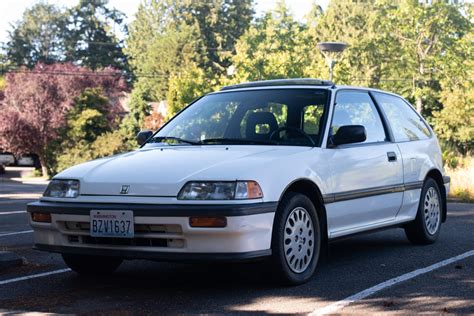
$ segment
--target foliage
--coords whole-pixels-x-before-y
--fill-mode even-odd
[[[108,100],[102,93],[101,88],[87,88],[82,92],[80,96],[76,97],[74,101],[74,108],[68,113],[67,124],[66,141],[70,144],[74,145],[79,141],[93,142],[97,137],[106,132],[110,131],[110,123],[107,118],[108,106]]]
[[[195,64],[191,63],[185,69],[182,73],[171,76],[169,83],[167,98],[168,114],[168,118],[175,114],[192,101],[203,94],[212,91],[212,84],[206,76],[205,72]]]
[[[126,151],[130,149],[126,145],[120,131],[109,132],[102,134],[96,138],[92,143],[82,140],[72,147],[66,149],[57,158],[56,172],[61,171],[71,166],[99,158],[105,157]]]
[[[127,30],[123,23],[124,17],[123,13],[107,7],[108,0],[80,0],[78,5],[72,8],[64,10],[46,2],[40,2],[25,11],[21,20],[14,24],[9,34],[9,39],[6,46],[7,58],[10,64],[17,66],[26,66],[31,69],[39,62],[49,64],[62,61],[71,61],[77,64],[94,69],[109,67],[123,70],[127,70],[126,58],[122,50],[122,44],[117,38],[115,34],[116,29]]]
[[[434,128],[437,133],[439,138],[450,146],[455,147],[458,152],[464,153],[474,150],[474,83],[472,80],[474,73],[474,49],[472,42],[474,32],[472,31],[456,43],[456,51],[451,51],[446,55],[444,67],[447,74],[442,81],[440,96],[440,102],[443,106],[443,108],[433,113],[433,118]]]
[[[110,66],[119,69],[126,69],[126,57],[122,50],[122,45],[117,38],[114,32],[115,28],[127,31],[123,24],[124,18],[124,14],[115,9],[111,9],[107,8],[108,0],[80,0],[78,5],[69,10],[70,18],[68,31],[66,34],[66,45],[67,53],[66,60],[71,61],[80,61],[82,65],[95,70],[96,69]]]
[[[148,90],[146,102],[158,102],[166,99],[171,102],[171,114],[182,108],[186,103],[207,91],[218,83],[230,64],[230,58],[235,50],[235,42],[245,31],[249,27],[253,12],[252,0],[214,0],[210,1],[200,0],[175,1],[171,0],[148,0],[142,2],[137,12],[135,21],[130,24],[126,52],[130,58],[130,64],[138,80],[134,84],[135,89]]]
[[[456,146],[462,153],[474,149],[474,86],[472,82],[466,82],[462,85],[456,87],[444,89],[441,93],[441,101],[444,107],[438,112],[434,113],[434,122],[435,130],[441,139]]]
[[[307,57],[314,48],[303,35],[306,30],[306,26],[294,20],[287,7],[284,2],[279,2],[277,8],[273,11],[266,14],[253,25],[236,43],[236,53],[231,60],[238,71],[231,82],[236,82],[267,79],[304,77],[305,69],[308,65],[309,61]]]
[[[26,10],[23,14],[22,19],[14,24],[12,29],[9,33],[9,40],[6,47],[7,57],[12,64],[19,65],[25,65],[32,69],[37,62],[48,63],[63,60],[65,51],[64,35],[67,19],[65,12],[59,9],[54,5],[42,2],[39,2]]]
[[[126,88],[123,80],[120,76],[112,75],[113,69],[106,69],[102,71],[93,72],[89,69],[68,64],[57,64],[51,65],[37,64],[33,70],[7,74],[6,78],[7,84],[5,91],[5,99],[0,105],[0,147],[19,155],[26,153],[34,153],[38,155],[45,172],[50,171],[52,158],[56,154],[48,150],[48,146],[59,137],[59,131],[66,125],[66,115],[73,107],[73,100],[89,87],[101,87],[104,94],[113,104],[110,110],[111,116],[118,112],[117,101],[119,93]],[[66,72],[70,75],[62,75]]]
[[[137,134],[143,127],[145,117],[150,113],[151,109],[148,101],[149,99],[149,90],[145,87],[139,85],[134,88],[131,94],[129,103],[130,111],[127,115],[123,120],[120,127],[121,134],[127,144],[131,148],[136,145],[135,138]]]

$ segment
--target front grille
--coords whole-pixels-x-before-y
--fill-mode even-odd
[[[182,232],[181,226],[176,224],[134,224],[134,229],[135,233],[158,233],[181,234]],[[64,227],[67,231],[74,232],[90,232],[90,222],[65,221],[61,223],[63,223]]]
[[[177,224],[134,224],[134,230],[135,234],[134,238],[100,237],[94,237],[90,236],[90,223],[83,221],[58,221],[60,229],[67,239],[70,244],[75,244],[113,246],[138,247],[177,248],[185,248],[185,240],[181,237],[183,233],[181,225]]]

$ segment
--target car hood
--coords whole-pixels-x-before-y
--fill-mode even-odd
[[[129,186],[127,196],[145,196],[176,197],[180,190],[186,182],[194,180],[258,180],[257,176],[261,175],[264,168],[271,161],[312,149],[308,147],[270,146],[165,146],[167,147],[145,148],[124,154],[96,160],[70,168],[57,175],[55,179],[80,179],[80,195],[121,195],[123,185]],[[255,169],[259,169],[258,173]]]

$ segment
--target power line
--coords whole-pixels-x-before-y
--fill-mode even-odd
[[[85,76],[108,77],[125,77],[131,75],[121,71],[95,71],[91,70],[71,71],[57,71],[47,70],[43,71],[35,69],[31,70],[20,68],[15,68],[2,66],[0,70],[0,74],[16,73],[23,74],[42,75],[65,76]],[[364,81],[375,82],[404,82],[427,83],[439,82],[439,80],[429,79],[427,80],[407,78],[349,78],[349,82],[360,82]],[[134,72],[132,76],[139,78],[153,78],[168,79],[173,77],[184,78],[194,78],[194,76],[188,75],[182,75],[182,73],[174,73],[174,74],[154,72]],[[473,81],[473,78],[465,78],[464,81]]]

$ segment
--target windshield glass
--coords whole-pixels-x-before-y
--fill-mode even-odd
[[[227,144],[315,146],[319,144],[325,107],[327,103],[328,93],[327,89],[273,89],[271,90],[252,90],[218,93],[205,96],[187,108],[174,118],[166,125],[150,140],[146,146],[179,145],[206,145]]]

